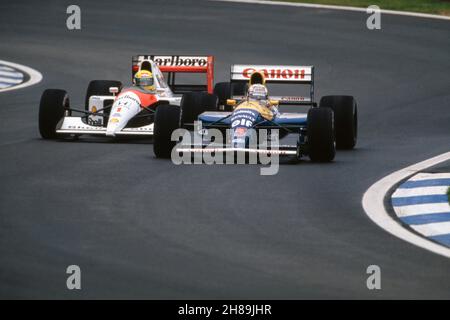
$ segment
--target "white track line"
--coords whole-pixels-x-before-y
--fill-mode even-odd
[[[382,228],[395,236],[427,250],[441,255],[450,258],[450,249],[422,237],[406,229],[395,219],[389,215],[384,205],[384,199],[386,195],[396,184],[418,172],[433,166],[446,161],[450,159],[450,151],[432,158],[413,165],[397,171],[385,177],[374,184],[365,192],[362,201],[363,208],[370,219]]]
[[[25,82],[15,86],[0,89],[0,92],[4,92],[23,88],[39,83],[42,79],[42,74],[36,70],[26,66],[6,61],[0,60],[0,64],[2,65],[9,66],[29,75],[29,80]]]
[[[310,8],[325,9],[338,10],[360,12],[366,13],[367,8],[353,7],[349,6],[327,5],[315,4],[307,3],[287,2],[277,1],[255,0],[211,0],[209,1],[228,2],[241,3],[254,4],[271,5],[282,6],[301,7]],[[445,20],[450,20],[450,17],[448,16],[420,13],[403,11],[387,10],[382,9],[379,11],[383,14],[399,15],[423,18],[427,18]]]

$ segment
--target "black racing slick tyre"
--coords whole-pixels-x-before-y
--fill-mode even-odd
[[[353,96],[325,96],[321,98],[320,103],[319,102],[320,107],[328,107],[332,109],[334,113],[335,127],[336,145],[338,149],[353,149],[357,142],[358,125],[357,110],[357,103]]]
[[[120,81],[112,80],[92,80],[89,84],[86,92],[85,101],[85,110],[88,111],[89,109],[89,98],[94,95],[109,96],[111,96],[114,95],[109,92],[110,87],[118,87],[120,92],[122,87],[122,83]]]
[[[48,89],[43,92],[41,97],[39,109],[39,127],[40,135],[45,139],[53,139],[57,137],[56,130],[57,124],[64,116],[65,111],[70,108],[69,98],[67,93],[65,90],[55,89]]]
[[[247,83],[243,82],[229,83],[231,82],[220,82],[215,85],[214,89],[214,93],[218,98],[218,106],[224,106],[224,111],[231,111],[231,107],[226,105],[226,100],[231,98],[233,96],[244,96],[246,93]]]
[[[315,162],[329,162],[334,159],[336,151],[334,131],[333,111],[330,108],[314,107],[308,111],[307,120],[308,153],[311,160]]]
[[[218,101],[216,95],[203,92],[188,92],[183,95],[180,106],[180,127],[184,127],[187,125],[192,125],[198,118],[200,114],[206,111],[217,111],[217,105]]]
[[[153,147],[154,153],[157,158],[170,158],[172,150],[176,143],[176,141],[172,141],[171,138],[172,132],[179,127],[180,107],[172,105],[161,105],[156,109],[155,116],[154,126]]]

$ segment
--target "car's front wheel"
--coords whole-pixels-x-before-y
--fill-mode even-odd
[[[213,111],[217,110],[217,105],[218,101],[216,95],[205,92],[188,92],[183,95],[180,106],[180,127],[192,127],[193,123],[197,120],[200,114],[206,111]]]
[[[311,160],[315,162],[328,162],[334,159],[336,150],[333,120],[333,112],[330,108],[314,107],[308,111],[307,122],[308,153]]]
[[[55,89],[48,89],[43,92],[41,97],[39,109],[39,130],[42,138],[47,139],[53,139],[57,137],[56,128],[59,122],[64,116],[66,110],[70,108],[69,97],[65,90]]]
[[[175,146],[176,142],[171,140],[172,132],[178,128],[179,126],[180,109],[178,106],[170,105],[160,105],[156,110],[155,115],[154,128],[153,147],[154,153],[157,158],[170,158],[173,147]]]

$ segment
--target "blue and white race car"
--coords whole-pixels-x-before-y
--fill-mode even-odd
[[[219,153],[236,152],[248,154],[266,154],[288,155],[300,158],[307,155],[312,161],[323,162],[333,161],[337,149],[353,149],[357,140],[357,101],[351,96],[323,96],[318,106],[314,99],[314,66],[232,65],[231,70],[231,82],[217,84],[214,91],[217,101],[216,111],[211,109],[211,103],[207,106],[194,96],[182,102],[179,109],[158,108],[155,118],[155,129],[154,150],[157,157],[170,157],[174,153]],[[301,96],[269,96],[267,85],[272,83],[279,84],[300,84],[309,85],[309,97]],[[171,135],[174,130],[180,128],[194,129],[195,135],[200,135],[202,139],[190,139],[179,142]],[[308,107],[304,112],[280,112],[279,107],[286,105]],[[280,144],[280,139],[292,133],[297,136],[296,143],[288,145]],[[196,121],[184,121],[185,117]]]

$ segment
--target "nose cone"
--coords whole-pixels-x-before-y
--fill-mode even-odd
[[[109,136],[113,137],[117,134],[115,133],[119,131],[127,124],[123,125],[122,125],[121,121],[122,119],[118,117],[110,117],[107,126],[106,135]]]
[[[246,147],[247,137],[247,128],[242,127],[238,127],[233,130],[232,141],[232,147],[239,148],[244,148]]]
[[[135,93],[131,92],[125,92],[119,96],[112,106],[110,115],[109,120],[107,126],[106,135],[114,137],[120,131],[126,126],[130,119],[131,119],[141,111],[139,97]]]

